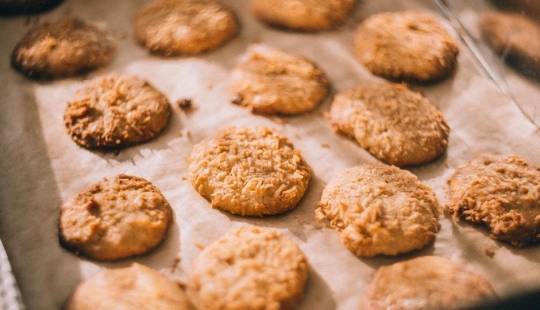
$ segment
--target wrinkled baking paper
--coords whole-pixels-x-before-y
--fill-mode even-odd
[[[27,309],[58,309],[77,285],[86,278],[105,269],[122,267],[138,262],[157,269],[180,281],[185,281],[192,261],[202,247],[238,227],[250,224],[276,228],[293,238],[308,257],[311,268],[309,282],[298,309],[357,309],[369,279],[378,267],[422,255],[436,255],[446,257],[486,277],[500,296],[506,296],[540,285],[540,247],[516,249],[490,239],[484,230],[453,222],[447,213],[440,217],[440,230],[434,243],[420,251],[396,257],[357,258],[344,248],[337,232],[314,220],[314,211],[324,186],[336,173],[354,165],[375,162],[374,158],[352,141],[333,132],[324,114],[329,108],[333,94],[362,82],[378,80],[363,68],[353,56],[352,39],[355,28],[366,16],[383,11],[417,9],[437,12],[430,1],[362,1],[344,25],[337,30],[318,33],[300,33],[271,29],[257,22],[248,9],[248,1],[223,1],[238,14],[242,30],[231,42],[217,50],[201,56],[164,58],[150,55],[135,43],[131,31],[131,18],[144,1],[117,0],[67,1],[53,11],[36,17],[0,17],[1,54],[0,61],[1,156],[0,237],[6,248]],[[313,177],[305,197],[296,209],[283,215],[260,218],[243,218],[212,209],[207,201],[198,195],[187,180],[187,158],[193,146],[219,129],[233,125],[263,125],[275,127],[291,140],[313,170]],[[150,180],[161,190],[175,210],[174,223],[164,244],[147,255],[117,262],[101,263],[78,257],[60,247],[57,236],[57,220],[61,203],[104,177],[111,177],[120,173],[133,174]],[[452,77],[434,85],[412,87],[425,95],[443,112],[451,129],[449,146],[446,155],[431,164],[409,170],[436,192],[442,208],[448,200],[446,181],[456,168],[480,153],[503,155],[518,154],[536,165],[540,164],[537,149],[540,139],[534,128],[507,100],[474,61],[466,47],[461,44],[458,69]],[[147,80],[168,97],[174,108],[170,125],[156,140],[112,154],[90,151],[76,145],[65,132],[62,117],[66,104],[89,79],[111,72],[138,76]],[[246,109],[230,103],[229,71],[250,43],[260,43],[311,59],[326,72],[331,83],[331,93],[314,112],[299,116],[282,118],[255,116]],[[108,26],[119,46],[118,54],[112,64],[85,77],[43,82],[28,81],[9,67],[9,56],[17,41],[37,22],[55,19],[68,15],[96,21]],[[192,99],[195,108],[189,113],[182,111],[175,102],[184,98]],[[441,16],[441,22],[457,37]],[[526,87],[538,92],[538,84]]]

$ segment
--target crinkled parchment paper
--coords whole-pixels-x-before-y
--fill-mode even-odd
[[[329,108],[332,94],[365,81],[376,80],[353,58],[352,41],[354,29],[368,15],[382,11],[413,9],[436,11],[430,1],[361,1],[354,13],[340,29],[321,33],[298,33],[268,28],[256,21],[247,8],[247,1],[225,1],[237,14],[242,25],[240,33],[228,44],[217,50],[199,57],[162,58],[150,55],[134,43],[131,31],[131,18],[144,1],[125,0],[109,1],[102,0],[84,1],[68,0],[54,10],[36,17],[0,17],[0,225],[0,237],[6,249],[24,301],[28,309],[58,309],[79,282],[103,269],[123,267],[138,261],[183,281],[193,259],[200,251],[199,245],[208,245],[227,232],[247,224],[276,228],[294,238],[308,257],[311,266],[309,284],[298,309],[356,309],[371,276],[378,267],[422,255],[444,256],[487,277],[499,295],[506,296],[540,285],[540,247],[516,249],[491,240],[484,230],[453,222],[446,213],[440,219],[440,230],[434,243],[423,250],[397,257],[357,258],[343,247],[336,232],[315,221],[314,212],[324,186],[335,173],[354,165],[376,161],[354,142],[334,133],[323,115]],[[194,144],[211,135],[218,129],[233,125],[266,125],[275,127],[291,139],[313,169],[313,177],[306,196],[295,210],[280,216],[257,218],[236,217],[210,208],[209,203],[198,195],[187,180],[187,158]],[[98,263],[76,256],[60,248],[57,235],[57,220],[61,203],[95,182],[119,173],[127,173],[143,177],[154,183],[168,199],[175,211],[174,223],[164,243],[154,251],[141,257],[110,263]],[[476,64],[465,46],[461,45],[458,70],[451,78],[430,86],[412,86],[426,95],[444,114],[451,129],[448,154],[433,163],[410,170],[435,190],[442,206],[448,201],[446,181],[456,168],[480,153],[507,155],[517,154],[538,165],[540,161],[536,151],[540,138],[534,127],[507,100]],[[110,72],[136,75],[146,79],[167,96],[174,107],[174,114],[166,131],[157,140],[113,154],[94,152],[78,147],[66,133],[62,120],[64,108],[75,92],[92,78]],[[227,85],[229,71],[250,43],[261,43],[312,59],[326,72],[332,84],[331,94],[313,113],[280,119],[252,115],[245,109],[230,103],[231,94]],[[47,82],[37,82],[25,79],[10,68],[9,57],[14,46],[30,28],[39,22],[57,19],[65,15],[74,16],[106,24],[119,45],[118,55],[112,64],[87,76]],[[174,102],[184,98],[192,99],[196,108],[190,113],[182,112]],[[492,257],[486,255],[486,250],[495,252]]]

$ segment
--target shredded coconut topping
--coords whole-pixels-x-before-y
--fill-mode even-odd
[[[212,207],[226,210],[234,214],[254,216],[283,213],[295,207],[306,191],[311,176],[310,169],[302,158],[300,151],[294,149],[292,143],[286,138],[270,128],[261,126],[250,129],[243,127],[232,127],[219,131],[216,136],[208,139],[195,146],[189,160],[189,178],[193,186],[200,194],[211,202]]]

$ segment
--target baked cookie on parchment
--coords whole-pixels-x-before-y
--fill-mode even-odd
[[[480,17],[479,26],[482,36],[493,50],[502,57],[509,64],[517,69],[524,74],[533,78],[540,79],[540,24],[532,19],[527,17],[522,14],[516,13],[489,12],[484,14]]]
[[[78,285],[62,309],[67,310],[123,309],[185,310],[193,310],[186,294],[179,286],[158,271],[140,264],[134,263],[130,267],[106,270],[91,277]]]
[[[134,19],[133,33],[137,42],[151,52],[165,56],[185,54],[198,54],[215,49],[229,41],[237,32],[239,27],[234,13],[215,0],[154,0],[140,9]]]
[[[260,20],[268,25],[303,31],[317,31],[326,30],[338,27],[349,15],[355,6],[356,0],[334,0],[330,1],[310,0],[251,0],[251,8],[255,16]]]
[[[54,22],[46,22],[30,30],[15,47],[11,56],[11,66],[26,76],[35,79],[51,79],[79,75],[103,66],[109,63],[116,53],[116,46],[104,28],[92,23],[73,18],[64,18]]]
[[[256,44],[249,47],[231,73],[231,87],[235,95],[233,103],[248,107],[253,113],[262,114],[272,114],[293,115],[311,111],[326,97],[328,90],[328,81],[323,71],[312,62],[304,57],[289,54],[260,44]]]
[[[448,143],[449,128],[441,112],[419,93],[408,89],[405,85],[377,82],[375,83],[367,83],[342,91],[335,95],[329,115],[330,122],[336,131],[356,140],[359,144],[377,158],[387,163],[401,167],[424,164],[436,159],[446,151]]]
[[[213,136],[195,145],[188,160],[189,166],[189,180],[197,192],[211,203],[212,207],[243,216],[258,216],[278,214],[286,212],[295,208],[307,189],[311,176],[311,169],[303,159],[299,150],[295,150],[293,145],[287,138],[271,128],[263,126],[257,126],[252,128],[242,127],[230,127],[220,130]]]
[[[152,139],[162,132],[168,123],[172,112],[167,97],[161,93],[146,81],[137,77],[111,74],[93,79],[89,85],[78,91],[74,99],[68,103],[64,113],[64,123],[71,138],[79,145],[90,149],[115,150],[142,143]]]
[[[459,167],[448,181],[451,201],[445,206],[455,220],[464,220],[473,224],[487,226],[491,238],[519,247],[540,242],[540,167],[532,165],[519,156],[496,157],[484,155],[476,158],[463,166]]]
[[[446,77],[455,70],[459,48],[456,42],[437,21],[433,16],[428,13],[417,11],[406,11],[402,12],[389,12],[376,14],[369,17],[362,22],[355,33],[354,42],[355,53],[360,62],[373,74],[392,80],[408,80],[421,83],[433,82]]]
[[[538,1],[524,0],[490,0],[489,2],[496,7],[499,11],[506,12],[510,13],[511,12],[519,13],[530,17],[534,19],[540,19],[540,4]]]
[[[0,15],[32,14],[42,12],[51,9],[60,4],[64,0],[0,0]]]
[[[101,181],[91,186],[67,201],[61,207],[61,212],[59,220],[59,234],[60,242],[66,249],[89,258],[97,260],[115,260],[143,254],[153,249],[161,243],[165,237],[169,226],[172,221],[172,208],[160,191],[151,182],[139,177],[121,174],[113,178],[105,178]]]
[[[320,221],[328,220],[331,227],[340,232],[342,242],[355,255],[365,257],[372,257],[378,255],[395,255],[423,248],[434,240],[438,229],[439,204],[435,194],[429,187],[419,182],[416,176],[405,170],[379,163],[356,166],[345,170],[334,176],[324,189],[316,211],[316,219]]]
[[[378,269],[367,287],[360,309],[369,310],[402,309],[402,310],[463,309],[495,297],[494,291],[490,283],[483,277],[446,258],[434,256],[424,256],[396,263],[389,266],[383,266]]]
[[[227,234],[203,250],[194,260],[189,278],[188,291],[198,309],[214,310],[241,309],[293,309],[303,294],[308,276],[308,263],[305,256],[293,240],[275,229],[247,226]]]

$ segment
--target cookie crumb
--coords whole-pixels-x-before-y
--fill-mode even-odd
[[[326,148],[330,148],[330,145],[327,143],[323,143],[322,142],[321,147]]]
[[[179,107],[180,108],[185,111],[189,110],[193,110],[195,107],[195,106],[192,99],[188,98],[181,98],[177,100],[176,103]]]
[[[242,105],[243,98],[244,97],[238,94],[237,94],[231,98],[231,103],[238,105]]]
[[[196,246],[198,249],[203,250],[205,249],[205,246],[203,244],[196,242],[195,241],[194,246]]]
[[[484,249],[484,251],[485,255],[491,258],[495,255],[495,253],[494,249],[488,248]]]
[[[280,125],[285,125],[286,123],[283,119],[276,116],[269,118],[276,123]]]
[[[178,285],[182,290],[186,290],[187,288],[187,283],[186,283],[183,281],[182,281],[177,280],[173,282]]]
[[[173,263],[171,267],[171,273],[174,273],[178,267],[181,261],[181,258],[180,257],[176,257],[173,262]]]

